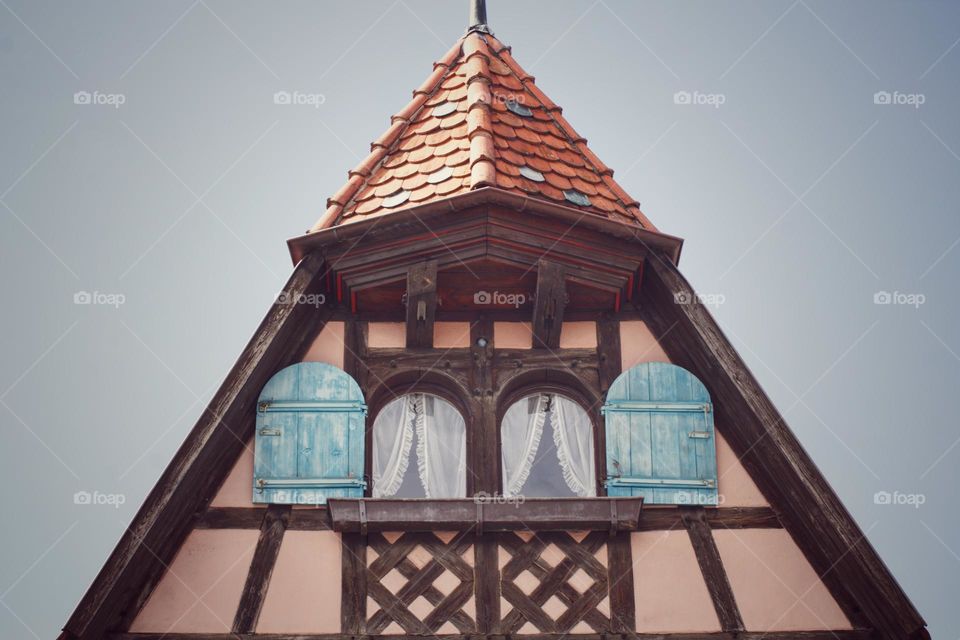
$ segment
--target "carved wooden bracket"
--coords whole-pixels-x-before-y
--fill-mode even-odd
[[[560,342],[560,335],[567,298],[565,283],[565,269],[561,264],[540,260],[538,270],[538,276],[533,316],[533,322],[534,346],[539,348],[558,349]]]
[[[407,279],[406,312],[406,344],[408,348],[431,348],[433,344],[433,336],[434,324],[437,302],[437,260],[431,260],[415,265],[409,269]]]

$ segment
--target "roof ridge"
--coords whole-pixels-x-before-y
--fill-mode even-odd
[[[348,181],[342,188],[327,200],[327,210],[309,231],[313,232],[335,225],[353,199],[374,173],[379,166],[394,150],[403,134],[428,101],[436,92],[453,69],[460,58],[467,36],[463,36],[454,44],[442,58],[434,63],[434,71],[413,93],[413,97],[402,110],[391,116],[391,127],[375,141],[371,143],[371,153],[356,167],[348,172]]]
[[[467,128],[470,145],[470,190],[486,186],[496,186],[496,153],[493,137],[492,120],[490,112],[492,97],[489,61],[490,50],[482,34],[478,32],[472,32],[465,37],[463,45],[463,62],[465,66],[467,89]]]

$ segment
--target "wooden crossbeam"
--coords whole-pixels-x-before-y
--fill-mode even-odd
[[[596,607],[608,594],[608,570],[593,555],[610,538],[608,533],[594,532],[578,543],[566,533],[541,534],[525,543],[512,533],[501,536],[500,543],[513,557],[503,566],[501,587],[503,596],[514,607],[502,620],[502,630],[507,633],[515,633],[528,621],[544,632],[553,633],[566,631],[583,620],[599,631],[609,631],[609,620],[604,618],[606,624],[600,621],[601,629],[596,628],[598,621]],[[568,585],[569,578],[581,568],[595,581],[582,595]],[[512,582],[522,571],[528,571],[539,578],[539,584],[528,596]],[[556,566],[550,567],[541,562],[540,554],[551,543],[567,555]],[[556,620],[549,617],[541,608],[554,595],[569,606]]]
[[[583,620],[595,631],[602,632],[611,628],[611,620],[598,610],[594,609],[589,611],[583,616]],[[565,583],[558,588],[556,595],[565,605],[571,606],[582,596],[569,583]],[[544,562],[541,558],[537,558],[525,569],[542,581],[550,572],[552,568]],[[505,535],[500,537],[500,544],[505,548],[515,553],[524,543],[521,539],[513,535]],[[620,538],[629,542],[629,536],[621,536]],[[630,596],[632,603],[633,595],[631,591]]]
[[[559,348],[561,331],[564,312],[567,300],[565,285],[565,270],[562,264],[541,260],[538,266],[538,274],[532,323],[534,342],[534,347],[540,348],[555,349]]]
[[[467,633],[475,631],[475,623],[464,611],[458,610],[450,615],[449,619],[460,632]],[[409,580],[413,580],[421,573],[421,569],[416,566],[407,558],[403,558],[394,568],[402,575]],[[430,583],[419,593],[435,607],[439,606],[446,596]],[[390,545],[382,535],[371,535],[368,540],[370,545],[378,554],[383,552]],[[374,620],[372,616],[368,624],[368,628],[374,624]]]
[[[259,618],[273,571],[277,560],[291,510],[291,505],[270,505],[264,517],[259,538],[231,629],[236,633],[254,632]]]
[[[776,513],[770,507],[718,507],[704,509],[705,516],[713,528],[731,529],[782,528]],[[211,507],[196,522],[197,529],[259,529],[266,511],[265,507]],[[418,513],[422,514],[418,521],[397,519],[386,524],[391,531],[418,530],[448,531],[477,526],[475,519],[449,518],[438,513],[438,502],[420,501]],[[680,529],[683,525],[678,507],[657,506],[645,507],[635,525],[637,531],[652,531]],[[288,530],[314,531],[331,529],[330,515],[326,509],[294,510],[289,517]],[[538,528],[541,517],[535,513],[525,514],[527,528],[534,530]],[[579,526],[581,530],[595,525],[591,522],[582,521],[574,524],[567,524],[566,529]],[[601,523],[597,521],[595,526],[609,528],[609,521]],[[498,527],[497,523],[486,521],[484,526]],[[475,518],[475,506],[471,499],[472,512]],[[444,501],[448,506],[450,501]]]
[[[406,347],[411,348],[431,348],[433,344],[434,323],[437,303],[437,260],[430,260],[410,267],[407,276],[406,309]]]
[[[629,633],[629,640],[871,640],[874,631],[865,629],[842,629],[838,630],[804,631],[712,632],[690,633]],[[358,640],[356,636],[345,634],[265,634],[199,633],[114,633],[104,636],[109,640]],[[595,634],[540,633],[517,635],[461,634],[438,634],[430,636],[434,640],[612,640],[610,634]],[[383,636],[390,640],[400,640],[406,636]]]
[[[473,570],[460,556],[473,543],[473,536],[463,532],[446,545],[431,533],[406,533],[391,544],[380,534],[369,535],[371,546],[379,553],[378,557],[367,570],[368,595],[382,607],[366,622],[366,634],[380,634],[392,621],[400,624],[407,633],[419,634],[436,632],[446,621],[451,621],[462,631],[472,631],[476,625],[462,610],[463,605],[473,596],[474,587]],[[450,594],[444,595],[433,587],[433,582],[448,570],[461,581]],[[421,621],[408,610],[409,605],[422,595],[435,605],[434,610]],[[385,588],[379,580],[395,569],[408,578],[407,583],[395,593]],[[431,560],[418,570],[408,559],[409,554],[419,545],[432,555]]]
[[[709,524],[706,519],[703,507],[683,507],[680,511],[683,522],[687,530],[705,582],[723,631],[744,631],[744,624]]]

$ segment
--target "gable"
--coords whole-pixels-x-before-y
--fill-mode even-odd
[[[817,631],[843,638],[927,638],[921,618],[675,266],[682,241],[656,232],[630,198],[498,40],[473,30],[444,59],[330,204],[314,231],[289,243],[298,268],[69,621],[63,638],[100,638],[129,629],[219,634],[264,632],[326,634],[347,639],[379,633],[554,634],[626,635],[635,632],[720,632],[747,638],[771,629]],[[256,432],[257,396],[275,373],[301,360],[338,366],[382,406],[389,395],[431,385],[459,402],[471,426],[469,491],[485,498],[406,504],[355,498],[321,509],[290,505],[255,506],[248,500],[253,463],[247,446]],[[643,363],[673,363],[703,381],[716,407],[717,484],[724,503],[716,507],[668,504],[641,509],[640,500],[571,499],[518,505],[485,500],[498,495],[498,413],[512,394],[559,395],[594,413],[620,372]],[[481,279],[472,268],[537,293],[528,308],[492,309],[470,285]],[[581,432],[599,438],[600,416],[586,416]],[[522,102],[502,95],[508,88],[536,100],[524,113]],[[330,304],[315,306],[288,302],[321,293]],[[323,605],[301,610],[313,594],[324,597]],[[449,573],[444,589],[429,582]],[[447,300],[438,300],[438,276]]]

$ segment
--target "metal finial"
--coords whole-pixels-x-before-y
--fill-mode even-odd
[[[485,33],[491,33],[487,21],[486,0],[470,0],[470,14],[468,32],[475,31]]]

